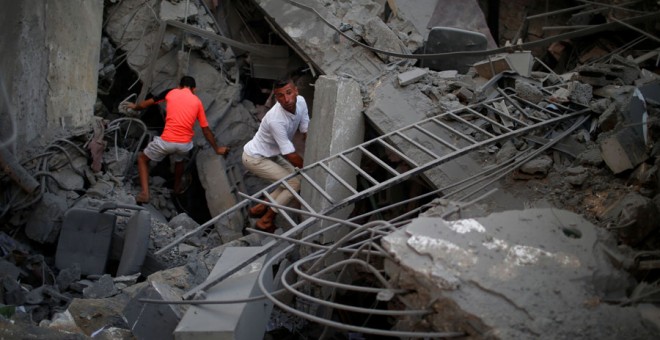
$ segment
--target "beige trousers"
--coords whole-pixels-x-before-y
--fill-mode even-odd
[[[242,162],[246,169],[255,175],[272,183],[277,181],[287,176],[295,171],[294,167],[285,159],[281,156],[271,157],[253,157],[248,155],[244,152],[242,155]],[[280,185],[270,194],[277,204],[285,206],[291,201],[293,195],[285,186]],[[300,191],[300,176],[296,176],[286,181],[295,191]],[[272,210],[277,212],[277,208]]]

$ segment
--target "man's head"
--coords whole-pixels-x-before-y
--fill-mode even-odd
[[[181,88],[189,87],[192,91],[193,90],[196,88],[196,83],[194,78],[190,76],[183,76],[180,81],[179,86]]]
[[[298,91],[296,87],[290,79],[285,80],[281,80],[277,81],[274,85],[274,94],[275,98],[280,105],[286,110],[291,113],[295,113],[296,109],[296,103],[297,99]]]

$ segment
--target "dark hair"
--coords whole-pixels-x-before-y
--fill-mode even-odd
[[[196,83],[194,78],[190,76],[183,76],[180,81],[179,86],[182,87],[196,88]]]
[[[289,78],[283,78],[285,79],[280,79],[275,82],[273,87],[274,89],[278,89],[283,87],[290,83],[293,84],[293,81]]]

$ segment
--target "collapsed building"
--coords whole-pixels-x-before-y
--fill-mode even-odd
[[[300,333],[306,337],[495,338],[651,338],[657,336],[657,230],[658,190],[655,137],[658,100],[656,4],[652,2],[548,3],[405,1],[274,1],[109,0],[13,3],[5,13],[3,50],[1,87],[2,179],[2,335],[9,338],[24,334],[44,338],[284,338]],[[272,104],[271,81],[291,75],[310,107],[310,138],[295,145],[306,161],[296,204],[281,209],[273,236],[253,229],[245,208],[268,198],[269,191],[282,182],[269,185],[242,169],[239,151],[218,158],[197,139],[186,169],[188,188],[183,195],[173,195],[169,162],[155,163],[150,175],[154,199],[147,205],[137,206],[136,153],[163,128],[162,107],[140,113],[122,109],[122,103],[142,100],[176,84],[181,75],[194,75],[211,126],[221,142],[240,151]]]

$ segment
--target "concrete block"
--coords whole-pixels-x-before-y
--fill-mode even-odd
[[[589,101],[593,98],[593,89],[591,85],[578,82],[575,81],[568,84],[568,90],[570,93],[568,97],[571,101],[580,104],[584,105],[588,105]]]
[[[180,295],[173,290],[170,286],[160,283],[154,282],[150,282],[149,286],[145,287],[137,293],[133,299],[126,306],[122,312],[133,334],[139,339],[174,339],[173,333],[175,328],[184,312],[182,305],[154,304],[142,303],[138,299],[181,300]]]
[[[268,299],[246,303],[194,306],[190,307],[174,331],[174,338],[178,340],[231,339],[259,339],[263,338],[272,307],[272,303]],[[267,256],[263,256],[206,291],[205,299],[214,300],[230,300],[262,295],[256,280],[261,270],[265,270],[266,289],[272,289],[272,268],[262,268]],[[232,247],[225,250],[210,274],[208,280],[218,277],[228,271],[234,264],[242,262],[250,258],[262,248],[260,247]]]
[[[424,69],[416,68],[411,70],[401,73],[398,75],[398,79],[399,85],[404,86],[414,83],[421,79],[428,73],[428,69]]]
[[[602,140],[599,145],[603,159],[613,173],[616,174],[632,169],[646,160],[648,156],[642,137],[638,135],[630,128],[626,128]]]

